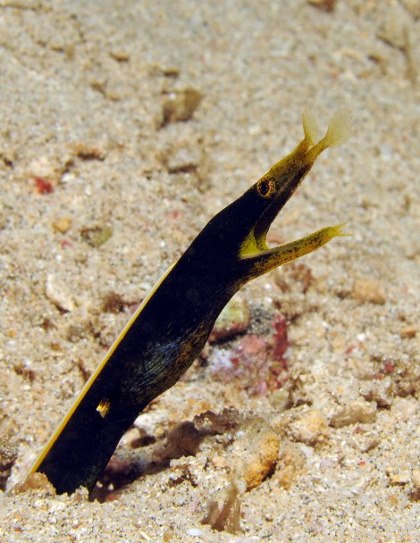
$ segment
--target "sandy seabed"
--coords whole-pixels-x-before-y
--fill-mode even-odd
[[[303,0],[195,2],[191,0],[169,1],[0,1],[0,186],[0,336],[0,482],[0,542],[336,542],[418,542],[420,530],[419,303],[419,93],[416,85],[420,7],[418,0],[308,2]],[[36,456],[126,320],[156,280],[216,212],[241,194],[302,138],[300,115],[306,105],[314,112],[324,130],[334,110],[349,106],[353,113],[353,136],[346,145],[327,151],[269,231],[272,244],[296,239],[329,224],[345,223],[351,236],[340,238],[294,264],[260,278],[241,290],[240,303],[250,311],[244,334],[212,343],[177,385],[155,400],[124,438],[110,466],[102,500],[89,501],[86,491],[57,496],[48,484],[16,491]],[[280,356],[281,380],[273,359],[273,323],[287,322],[287,351]],[[210,525],[201,522],[219,504],[230,521],[216,516]]]

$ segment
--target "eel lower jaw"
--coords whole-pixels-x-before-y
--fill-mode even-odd
[[[249,233],[241,247],[240,252],[240,259],[243,260],[253,258],[272,250],[274,250],[278,247],[269,246],[267,242],[267,235],[272,223],[272,220],[268,225],[268,223],[261,226],[257,222],[253,229]],[[258,228],[258,234],[256,234],[256,229]]]

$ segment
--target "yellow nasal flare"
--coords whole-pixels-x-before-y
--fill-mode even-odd
[[[326,147],[331,147],[341,145],[348,141],[350,137],[351,133],[351,111],[348,109],[341,109],[336,112],[330,120],[327,132],[323,140]]]
[[[315,144],[318,138],[318,124],[316,119],[312,112],[306,106],[302,116],[302,121],[305,137],[305,138],[311,146]]]
[[[310,148],[306,155],[309,162],[313,163],[316,159],[325,149],[343,144],[348,140],[351,134],[351,111],[348,109],[339,109],[332,117],[329,123],[327,132],[321,140]],[[305,110],[303,117],[303,126],[305,134],[305,139],[311,139],[315,133],[316,122],[312,114]]]

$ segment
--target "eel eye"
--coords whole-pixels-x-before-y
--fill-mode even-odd
[[[257,190],[261,197],[267,198],[270,197],[275,190],[275,184],[273,180],[271,179],[261,179],[257,184]]]

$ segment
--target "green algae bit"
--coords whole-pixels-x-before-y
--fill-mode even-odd
[[[340,110],[332,117],[326,135],[317,142],[317,123],[309,110],[303,113],[304,138],[291,153],[277,163],[258,181],[241,196],[211,219],[180,258],[160,279],[122,331],[63,419],[29,472],[44,472],[59,493],[72,492],[81,485],[92,489],[115,449],[124,432],[131,426],[138,415],[151,401],[174,384],[193,362],[203,347],[220,312],[233,295],[248,281],[314,250],[342,234],[341,226],[326,227],[298,240],[276,247],[268,247],[265,236],[274,219],[299,186],[312,167],[317,157],[327,148],[343,143],[349,137],[350,117],[348,110]]]

